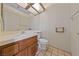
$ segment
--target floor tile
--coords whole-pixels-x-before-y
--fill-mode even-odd
[[[48,45],[46,49],[46,50],[39,49],[36,55],[37,56],[71,56],[71,54],[63,50],[56,48],[52,46]]]

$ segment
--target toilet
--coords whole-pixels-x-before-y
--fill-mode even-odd
[[[36,35],[37,33],[38,41],[38,46],[39,44],[38,49],[41,50],[45,50],[48,42],[48,40],[44,38],[41,38],[41,33],[43,32],[39,31],[35,31]]]

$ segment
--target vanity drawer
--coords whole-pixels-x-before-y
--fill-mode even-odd
[[[7,56],[11,56],[17,53],[18,51],[18,44],[14,44],[14,45],[9,46],[3,49],[2,52],[3,54],[1,55]]]

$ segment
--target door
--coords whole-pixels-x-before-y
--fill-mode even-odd
[[[72,30],[72,34],[71,43],[71,47],[72,55],[78,55],[79,57],[79,13],[76,15],[75,15],[72,21],[72,28],[71,26]]]

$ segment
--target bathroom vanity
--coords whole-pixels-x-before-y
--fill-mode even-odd
[[[37,35],[33,34],[33,33],[29,33],[29,35],[25,35],[25,36],[28,36],[26,38],[24,38],[23,39],[20,37],[20,38],[16,38],[16,40],[13,40],[13,39],[10,40],[10,39],[3,42],[3,41],[0,41],[1,42],[4,43],[1,45],[1,43],[0,43],[0,54],[1,56],[33,56],[36,55],[36,53],[38,49],[38,40],[37,40]],[[29,35],[30,35],[30,36]],[[1,39],[1,38],[0,39]]]

